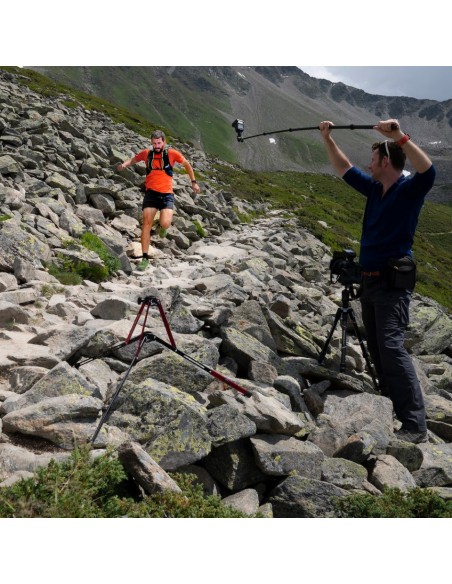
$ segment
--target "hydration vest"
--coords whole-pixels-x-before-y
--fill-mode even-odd
[[[154,158],[154,151],[152,147],[150,149],[146,162],[146,175],[148,175],[153,171],[164,171],[168,176],[173,176],[173,168],[170,163],[168,149],[170,148],[167,146],[165,146],[162,152],[162,167],[157,169],[152,167],[153,162]]]

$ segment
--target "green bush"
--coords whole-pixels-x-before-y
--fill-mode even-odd
[[[445,501],[434,491],[416,487],[405,492],[395,488],[387,488],[381,496],[365,495],[358,494],[336,500],[337,513],[340,517],[357,518],[452,518],[452,500]]]
[[[202,486],[194,483],[195,475],[179,474],[172,474],[183,493],[168,492],[143,497],[133,481],[128,478],[121,464],[112,450],[92,460],[89,447],[84,447],[74,450],[69,460],[61,463],[51,462],[48,467],[41,468],[35,477],[20,481],[9,487],[0,489],[0,518],[112,518],[116,517],[169,518],[207,518],[244,517],[241,513],[230,508],[223,506],[219,497],[211,496],[204,496]]]
[[[97,235],[90,232],[84,232],[81,238],[81,244],[86,248],[96,253],[100,257],[108,271],[108,276],[112,275],[120,269],[121,265],[118,257],[113,254]]]
[[[203,227],[199,221],[195,221],[193,222],[196,230],[196,233],[202,238],[206,237],[206,232]]]
[[[5,214],[1,215],[0,216],[0,222],[3,222],[8,220],[12,218],[12,216]]]
[[[81,261],[74,261],[64,256],[60,255],[57,256],[58,262],[57,264],[54,263],[50,265],[48,270],[50,274],[59,280],[59,282],[65,285],[76,285],[81,284],[83,279],[90,280],[94,282],[100,282],[106,280],[108,277],[108,270],[106,266],[102,265],[94,265]]]

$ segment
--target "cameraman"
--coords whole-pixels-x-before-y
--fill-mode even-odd
[[[380,121],[374,128],[387,139],[373,144],[369,167],[370,174],[366,174],[355,167],[338,147],[331,136],[331,122],[325,120],[319,126],[330,162],[338,174],[351,186],[367,198],[363,222],[360,250],[360,262],[363,272],[361,304],[369,351],[376,368],[381,393],[391,399],[396,416],[402,423],[402,427],[396,434],[398,439],[418,443],[428,441],[423,397],[412,361],[404,346],[405,330],[409,321],[409,304],[415,280],[415,267],[411,250],[418,219],[425,197],[434,184],[435,170],[429,157],[401,131],[397,120],[390,120]],[[404,177],[403,170],[407,156],[416,172],[413,177]]]

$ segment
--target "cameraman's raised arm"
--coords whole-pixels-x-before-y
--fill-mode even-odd
[[[330,162],[340,177],[343,177],[344,175],[353,165],[347,157],[338,147],[331,136],[331,128],[334,124],[329,121],[320,122],[319,128],[323,137],[325,146]]]
[[[392,119],[385,121],[380,121],[374,128],[386,137],[391,139],[400,145],[416,172],[420,173],[424,173],[432,166],[432,162],[426,153],[419,147],[411,141],[410,137],[401,131],[398,120],[394,119]]]

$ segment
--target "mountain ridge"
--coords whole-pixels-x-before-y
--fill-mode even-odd
[[[136,112],[153,122],[166,126],[176,135],[200,148],[229,162],[237,162],[246,169],[260,171],[288,170],[310,172],[332,173],[318,132],[296,132],[278,135],[273,144],[266,138],[259,138],[241,143],[237,143],[231,124],[234,118],[244,119],[246,126],[245,135],[303,126],[315,126],[326,118],[339,125],[376,123],[379,119],[398,118],[401,125],[432,158],[438,170],[437,184],[432,193],[434,200],[451,203],[452,199],[452,169],[449,162],[452,157],[452,99],[443,102],[406,97],[373,95],[347,85],[314,78],[295,67],[174,67],[31,67],[55,80],[98,96]],[[362,167],[367,168],[370,145],[374,139],[371,131],[342,131],[338,140],[353,162]]]

